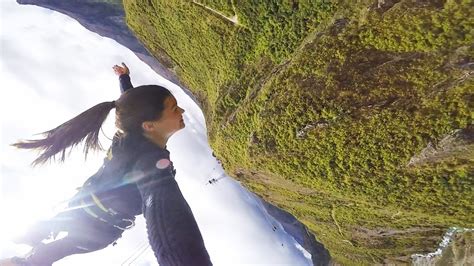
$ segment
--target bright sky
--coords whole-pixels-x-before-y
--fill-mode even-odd
[[[177,99],[180,106],[186,110],[184,114],[186,127],[171,138],[168,145],[177,173],[176,179],[196,218],[212,261],[216,265],[239,265],[243,264],[274,265],[311,265],[310,255],[305,251],[267,214],[252,194],[243,189],[238,182],[226,176],[222,168],[212,156],[212,151],[208,145],[204,117],[198,106],[178,87],[159,76],[127,49],[112,40],[103,38],[86,30],[77,22],[62,14],[33,6],[20,6],[12,0],[0,0],[0,80],[1,84],[0,111],[1,118],[0,183],[0,259],[23,254],[30,249],[26,246],[13,244],[10,239],[23,231],[35,220],[52,216],[86,179],[96,171],[102,163],[104,152],[92,155],[84,162],[81,148],[76,148],[64,164],[53,163],[33,169],[29,164],[38,155],[34,152],[15,149],[8,145],[20,139],[34,138],[34,134],[48,130],[57,126],[97,103],[114,100],[119,97],[118,81],[112,70],[112,66],[125,61],[131,70],[132,81],[135,86],[147,84],[157,84],[169,88]],[[92,253],[70,256],[54,265],[158,265],[148,245],[142,216],[134,229],[126,231],[116,246]],[[106,136],[111,137],[115,133],[113,111],[103,127]],[[206,185],[209,179],[224,177],[216,185]],[[102,145],[107,148],[111,141],[102,135]],[[279,228],[275,233],[272,229],[272,222]]]

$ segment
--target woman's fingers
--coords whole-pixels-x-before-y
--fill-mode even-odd
[[[124,74],[129,74],[129,70],[125,63],[121,62],[122,66],[114,65],[113,68],[114,72],[119,75]]]

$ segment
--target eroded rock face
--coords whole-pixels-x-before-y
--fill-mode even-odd
[[[471,125],[464,129],[458,129],[454,131],[450,134],[445,135],[436,145],[430,142],[420,153],[412,157],[409,162],[407,166],[413,166],[426,164],[431,163],[435,163],[452,158],[461,158],[466,157],[467,160],[474,149],[474,126]]]
[[[474,248],[472,244],[473,233],[473,229],[454,228],[450,228],[443,238],[443,240],[439,245],[438,249],[427,254],[416,254],[412,255],[412,265],[417,266],[433,266],[456,265],[474,265]]]
[[[473,265],[474,263],[473,232],[467,232],[462,234],[456,234],[451,245],[444,251],[442,256],[436,259],[432,265],[440,266],[445,265]]]

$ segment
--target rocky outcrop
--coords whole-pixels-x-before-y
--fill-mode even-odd
[[[452,158],[461,158],[466,157],[467,160],[472,155],[474,148],[474,126],[471,125],[464,129],[459,129],[455,130],[450,134],[445,135],[438,143],[434,144],[430,141],[428,144],[420,153],[412,157],[409,162],[407,166],[413,166],[439,162]]]
[[[473,233],[473,229],[457,228],[453,227],[446,232],[438,248],[433,252],[426,254],[416,254],[412,255],[412,265],[417,266],[433,266],[456,265],[474,265],[474,260]]]
[[[473,232],[462,233],[456,234],[451,245],[450,244],[444,252],[442,256],[434,261],[434,265],[438,266],[447,265],[474,265],[474,255],[473,236]]]

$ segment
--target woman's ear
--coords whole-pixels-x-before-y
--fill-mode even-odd
[[[150,132],[154,130],[155,126],[153,121],[146,121],[142,122],[142,128],[144,132]]]

